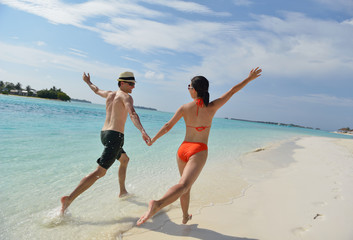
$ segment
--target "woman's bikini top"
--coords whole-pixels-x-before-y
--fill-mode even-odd
[[[197,117],[198,115],[199,106],[201,109],[204,105],[203,99],[195,99],[195,102],[197,106]],[[211,127],[209,126],[201,126],[197,127],[186,125],[186,127],[196,128],[194,129],[197,130],[199,132],[200,132],[206,129],[207,128]]]

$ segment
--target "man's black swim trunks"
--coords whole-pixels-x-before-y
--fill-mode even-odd
[[[115,161],[115,159],[119,159],[122,153],[126,153],[125,152],[122,147],[123,147],[124,141],[124,134],[116,131],[110,130],[104,130],[106,131],[101,131],[101,141],[104,146],[104,150],[101,156],[97,161],[98,164],[102,167],[106,169],[108,169]]]

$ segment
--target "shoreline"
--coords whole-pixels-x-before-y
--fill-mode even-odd
[[[0,93],[0,95],[8,96],[21,97],[35,99],[51,100],[55,101],[64,102],[76,102],[81,103],[94,104],[98,104],[104,106],[106,105],[104,104],[94,103],[90,101],[82,99],[72,99],[69,101],[65,101],[58,99],[43,98],[32,96],[23,96],[19,95],[7,94]],[[141,109],[153,111],[158,111],[158,109],[154,108],[147,107],[141,106],[134,106],[134,108],[139,109]]]
[[[180,231],[175,236],[187,236],[202,239],[212,235],[216,239],[240,235],[222,227],[238,218],[247,221],[244,216],[232,209],[244,200],[263,181],[272,177],[275,171],[289,167],[295,163],[293,155],[296,148],[295,140],[301,136],[316,135],[314,131],[293,129],[242,122],[238,122],[215,118],[211,135],[209,157],[203,171],[192,188],[190,212],[194,218],[185,226],[181,225],[182,216],[179,200],[141,228],[133,227],[139,217],[146,211],[148,203],[151,199],[159,199],[173,185],[180,179],[175,159],[176,149],[184,135],[185,128],[181,125],[175,127],[172,133],[151,148],[147,147],[131,123],[126,125],[129,135],[126,139],[126,149],[131,160],[127,176],[126,186],[130,196],[124,199],[119,198],[118,172],[119,163],[114,164],[104,177],[74,202],[63,219],[57,219],[61,205],[59,198],[74,189],[82,178],[94,169],[97,154],[102,151],[99,135],[103,108],[97,105],[60,103],[0,95],[4,111],[1,117],[3,124],[3,133],[2,144],[5,149],[2,173],[4,177],[2,184],[4,192],[2,202],[3,230],[0,234],[0,239],[19,239],[23,236],[33,239],[48,239],[52,238],[73,239],[116,239],[123,231],[127,237],[138,231],[143,232],[140,239],[152,229],[162,235],[165,240],[172,236],[174,230]],[[151,132],[158,132],[161,122],[169,121],[171,114],[158,112],[146,111],[141,114],[142,121],[146,121]],[[36,178],[32,177],[44,163],[46,167],[45,174],[39,174]],[[319,133],[332,138],[348,138],[348,136]],[[209,217],[208,212],[214,208],[217,215]],[[324,143],[320,150],[330,150]],[[259,203],[250,204],[250,211]],[[205,225],[210,220],[215,221],[209,226]],[[171,230],[163,232],[169,225]],[[250,224],[255,217],[249,217]],[[218,209],[226,208],[225,213]],[[37,139],[46,139],[39,143]],[[251,235],[242,235],[250,239]],[[271,187],[266,195],[272,191]]]
[[[187,225],[182,225],[179,208],[160,213],[140,227],[134,227],[119,237],[130,240],[139,239],[180,239],[181,235],[185,239],[253,240],[257,239],[280,240],[300,239],[307,240],[332,239],[349,240],[353,238],[353,232],[349,223],[353,220],[353,208],[350,204],[353,200],[353,194],[350,190],[353,179],[353,140],[347,139],[334,139],[322,137],[304,137],[294,140],[295,146],[290,147],[281,145],[277,148],[263,150],[245,157],[244,161],[256,161],[262,158],[278,158],[292,157],[294,161],[285,166],[270,171],[259,178],[255,176],[251,181],[251,186],[247,188],[242,196],[234,198],[229,203],[204,206],[197,211],[193,209],[193,218]],[[282,159],[275,159],[276,163]]]
[[[353,137],[353,131],[349,132],[345,132],[335,131],[331,133],[346,135],[351,136]]]
[[[42,98],[33,96],[23,96],[19,95],[7,94],[0,93],[0,95],[7,96],[21,97],[26,98],[37,99],[50,100],[64,102],[68,102],[66,101],[65,101],[58,99]]]

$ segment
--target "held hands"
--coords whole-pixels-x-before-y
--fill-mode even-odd
[[[257,78],[257,77],[261,76],[262,68],[261,70],[258,66],[257,68],[251,70],[249,74],[248,79],[251,81]]]
[[[151,147],[152,143],[151,139],[146,132],[143,132],[142,135],[142,137],[145,142],[149,147],[150,145]]]
[[[154,136],[151,140],[150,145],[148,146],[151,146],[154,142],[155,144],[156,139],[157,140]]]
[[[145,142],[148,146],[152,146],[152,144],[158,139],[153,138],[151,139],[147,134],[146,132],[145,135],[143,133],[143,138]],[[147,136],[147,138],[144,137]]]

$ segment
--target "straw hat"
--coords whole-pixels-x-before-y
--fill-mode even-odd
[[[117,81],[132,82],[136,82],[134,76],[135,75],[131,72],[124,72],[120,74],[118,79],[117,80]]]

